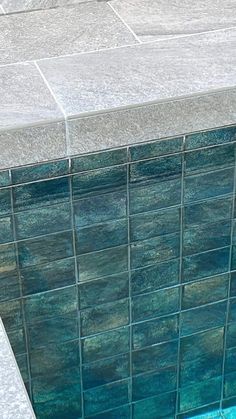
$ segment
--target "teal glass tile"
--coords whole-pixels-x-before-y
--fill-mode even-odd
[[[227,348],[233,347],[236,346],[236,323],[229,323],[227,327]]]
[[[229,309],[229,321],[232,322],[236,322],[236,298],[232,298],[231,300],[230,298]]]
[[[133,214],[149,211],[152,211],[180,204],[181,200],[181,179],[172,179],[172,180],[164,182],[159,183],[155,180],[150,181],[143,184],[131,184],[129,189],[130,197],[130,213]]]
[[[128,352],[130,347],[130,331],[129,327],[122,327],[122,328],[110,331],[86,338],[81,340],[82,346],[82,358],[84,363],[92,362],[101,359],[117,355]]]
[[[67,258],[52,262],[47,264],[21,269],[20,273],[22,285],[22,291],[24,295],[27,295],[39,293],[75,284],[76,280],[75,275],[75,262],[74,258]]]
[[[171,233],[178,232],[180,228],[180,208],[170,208],[170,209],[159,211],[153,212],[149,212],[135,215],[130,217],[130,240],[133,241],[143,240],[157,236]]]
[[[4,215],[11,213],[11,195],[10,190],[11,189],[8,188],[0,190],[0,214],[1,216]]]
[[[183,234],[183,255],[190,255],[196,253],[200,253],[209,250],[229,246],[231,242],[231,225],[230,221],[221,221],[221,222],[210,224],[205,224],[197,226],[191,227],[185,230]]]
[[[70,204],[65,203],[32,210],[20,212],[15,215],[16,231],[17,239],[24,239],[43,235],[71,229],[71,223]]]
[[[228,194],[233,192],[233,168],[229,168],[213,172],[190,176],[185,179],[185,195],[184,199],[185,203],[188,203],[200,200],[202,200]]]
[[[199,148],[212,145],[222,144],[234,141],[236,140],[236,129],[233,125],[233,127],[222,128],[220,129],[201,132],[189,135],[186,136],[186,149],[190,149]]]
[[[18,275],[16,271],[11,271],[13,272],[6,272],[2,274],[0,272],[0,301],[15,299],[20,297],[20,285]]]
[[[210,305],[204,306],[186,311],[182,312],[181,319],[181,326],[180,324],[181,331],[181,335],[184,336],[201,331],[202,331],[216,327],[224,326],[226,318],[226,310],[227,306],[226,301],[222,302],[216,303]]]
[[[100,386],[112,382],[118,381],[129,377],[129,362],[130,354],[124,354],[122,355],[109,358],[88,364],[84,364],[82,368],[83,382],[83,386],[84,390],[95,387]]]
[[[224,275],[219,275],[215,277],[199,281],[193,282],[195,283],[188,284],[183,287],[182,300],[182,309],[187,309],[222,300],[227,298],[229,279],[228,274],[222,274]]]
[[[215,250],[190,256],[184,257],[183,260],[183,282],[188,282],[193,280],[200,279],[206,277],[220,274],[228,271],[229,263],[229,247]]]
[[[124,298],[129,296],[129,277],[127,272],[99,279],[79,284],[80,308],[82,309],[117,300]]]
[[[215,377],[222,375],[223,354],[223,350],[220,355],[216,356],[213,354],[206,354],[196,359],[190,361],[186,361],[181,363],[180,372],[180,386],[182,387],[194,384],[194,383],[198,384],[199,382],[203,382]]]
[[[179,414],[177,415],[177,419],[190,419],[190,417],[196,419],[206,419],[216,419],[213,413],[213,412],[220,411],[220,401],[217,402],[213,403],[212,403],[206,406],[200,407],[201,408],[196,408],[191,410],[186,413]],[[217,415],[217,419],[222,419],[220,418],[219,418]]]
[[[222,354],[223,350],[224,342],[224,327],[214,329],[198,333],[190,336],[182,337],[180,341],[180,358],[181,362],[187,362],[194,361],[202,356],[207,354],[213,357],[218,357]]]
[[[121,218],[125,218],[127,215],[127,196],[126,192],[119,191],[115,192],[107,193],[104,200],[104,195],[98,195],[85,198],[81,198],[80,200],[74,202],[74,207],[75,227],[83,227],[88,225],[95,224],[110,220],[115,220]]]
[[[132,329],[133,331],[133,349],[138,349],[159,343],[166,342],[170,340],[178,339],[178,315],[173,316],[169,316],[164,318],[151,320],[133,325]]]
[[[81,332],[82,336],[91,335],[100,332],[127,325],[129,322],[129,299],[123,299],[115,302],[108,303],[86,309],[81,311]]]
[[[99,169],[90,172],[86,172],[78,174],[73,176],[72,181],[73,194],[74,200],[84,196],[98,195],[102,193],[114,192],[116,190],[125,190],[127,183],[127,166],[125,165],[123,166],[118,166]]]
[[[227,145],[205,149],[189,152],[185,154],[185,170],[186,174],[203,172],[216,170],[222,168],[227,168],[234,165],[235,159],[235,144],[227,144]]]
[[[129,405],[123,405],[125,406],[121,406],[118,408],[114,409],[91,416],[89,417],[92,419],[130,419],[131,415],[131,406]]]
[[[224,391],[224,397],[227,398],[233,397],[236,396],[236,373],[234,370],[233,372],[227,373],[225,374]]]
[[[18,327],[17,329],[13,330],[9,330],[7,333],[11,346],[15,355],[20,354],[22,354],[26,352],[25,336],[24,329]]]
[[[12,242],[12,244],[4,244],[0,245],[0,267],[1,265],[0,274],[0,278],[4,278],[7,274],[12,272],[15,271],[16,267],[16,261],[15,246]]]
[[[155,345],[142,349],[134,351],[132,353],[133,374],[147,373],[148,371],[152,371],[177,365],[178,342],[177,341],[173,341]]]
[[[132,318],[134,322],[141,321],[150,318],[157,317],[173,313],[179,311],[179,288],[177,287],[156,291],[151,293],[136,296],[132,298]]]
[[[97,278],[126,271],[128,268],[128,250],[126,245],[119,247],[108,249],[97,252],[82,255],[77,258],[79,271],[79,281],[86,281]]]
[[[80,254],[92,252],[123,245],[127,244],[128,240],[128,223],[127,219],[122,219],[120,220],[110,221],[100,224],[94,225],[89,227],[81,228],[76,231],[76,250],[77,254]]]
[[[170,392],[172,393],[167,393],[159,395],[155,397],[148,398],[138,402],[134,403],[133,418],[136,419],[174,419],[175,414],[176,396],[176,392]]]
[[[215,199],[185,206],[184,211],[184,223],[186,227],[193,226],[206,223],[216,222],[224,220],[228,220],[231,218],[232,208],[232,198],[223,197],[225,198],[221,199]]]
[[[66,232],[58,233],[18,242],[19,260],[20,268],[23,268],[36,265],[50,262],[64,258],[68,257],[73,256],[73,249],[72,234],[71,230]]]
[[[84,397],[85,415],[87,416],[120,406],[129,402],[128,394],[129,386],[128,380],[123,380],[118,382],[108,384],[88,390],[84,392]]]
[[[71,160],[72,173],[85,171],[97,169],[121,164],[127,162],[127,148],[120,148],[120,149],[88,154],[73,158]]]
[[[236,348],[231,348],[226,350],[225,368],[225,372],[226,374],[228,373],[235,372],[236,370]]]
[[[170,287],[179,283],[179,259],[169,260],[169,261],[139,269],[135,270],[131,272],[131,291],[132,295],[135,295],[147,292],[152,292],[165,287]]]
[[[32,324],[39,321],[65,315],[75,311],[77,308],[77,304],[76,287],[72,286],[63,289],[55,290],[48,292],[37,294],[25,298],[24,301],[25,316],[27,324]]]
[[[29,166],[20,167],[18,168],[12,169],[12,183],[15,184],[31,182],[42,179],[47,179],[68,174],[69,172],[69,160],[59,160],[56,161]]]
[[[179,233],[173,233],[175,234],[165,235],[161,236],[152,238],[148,240],[137,242],[131,245],[131,269],[133,269],[153,264],[162,262],[173,259],[179,257],[179,252],[180,240]]]
[[[230,297],[236,297],[236,272],[231,272],[230,288]]]
[[[189,410],[215,402],[220,400],[222,379],[221,376],[200,383],[189,386],[182,387],[180,390],[180,412],[188,411]]]
[[[29,380],[29,375],[27,361],[27,355],[25,354],[21,354],[16,356],[16,360],[24,383],[27,383]]]
[[[9,170],[4,170],[6,171],[0,171],[0,187],[2,187],[9,186],[11,183],[9,174]]]
[[[169,156],[156,159],[147,160],[130,164],[130,182],[138,182],[145,181],[149,179],[154,178],[159,182],[167,180],[176,177],[180,177],[182,172],[182,168],[181,155],[175,155],[173,156]]]
[[[1,317],[7,332],[22,327],[22,316],[21,305],[20,300],[10,300],[12,301],[8,301],[2,302],[0,304],[0,317]]]
[[[153,141],[149,143],[141,144],[134,146],[129,147],[129,151],[130,161],[134,161],[151,158],[174,153],[182,151],[183,143],[183,137],[176,137],[178,138],[173,138],[161,140]]]
[[[232,248],[232,256],[231,265],[231,269],[234,269],[232,270],[236,269],[236,245],[233,245]],[[235,240],[234,238],[233,240]]]
[[[11,242],[13,241],[13,237],[12,222],[12,217],[10,216],[0,217],[0,244],[4,243]]]
[[[50,205],[57,204],[69,201],[69,180],[66,176],[62,178],[42,181],[21,186],[17,186],[13,188],[13,203],[15,211],[32,210],[34,208]]]
[[[153,372],[146,374],[141,374],[133,377],[132,383],[133,395],[133,400],[135,401],[154,396],[158,394],[174,391],[176,389],[177,381],[177,366],[172,366],[170,367],[164,368],[158,371]]]

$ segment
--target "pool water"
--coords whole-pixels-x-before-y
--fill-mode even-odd
[[[227,409],[223,410],[220,412],[215,411],[211,413],[202,415],[194,416],[194,418],[192,419],[235,419],[236,417],[236,407],[234,407]]]

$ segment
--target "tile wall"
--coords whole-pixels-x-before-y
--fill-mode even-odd
[[[106,419],[182,419],[236,404],[236,248],[235,165],[236,127],[228,127],[213,131],[197,133],[89,155],[3,171],[0,176],[0,311],[38,419],[77,419],[81,418]]]

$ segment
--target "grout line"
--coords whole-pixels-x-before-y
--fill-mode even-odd
[[[116,10],[113,5],[112,5],[110,1],[108,1],[107,4],[112,9],[114,13],[121,21],[126,27],[129,31],[139,43],[140,44],[142,44],[142,42],[136,34],[127,23],[120,15]]]

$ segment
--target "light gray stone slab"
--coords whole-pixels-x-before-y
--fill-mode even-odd
[[[0,67],[0,129],[22,127],[26,125],[30,125],[50,122],[54,120],[63,119],[63,116],[51,94],[34,64],[20,64],[16,65]]]
[[[69,118],[81,114],[141,104],[152,101],[168,100],[184,96],[202,93],[207,93],[212,90],[227,88],[236,84],[236,28],[233,29],[181,38],[177,38],[164,41],[90,53],[39,61],[39,65],[58,101]]]
[[[25,388],[9,342],[1,318],[0,321],[0,415],[1,419],[36,419]]]
[[[0,43],[1,47],[0,64],[5,64],[68,54],[79,52],[95,50],[103,48],[120,46],[137,42],[132,34],[106,3],[102,2],[89,2],[79,4],[76,6],[56,8],[26,13],[10,14],[0,17]]]
[[[3,14],[4,14],[4,10],[2,6],[1,5],[0,3],[0,15]]]
[[[2,0],[2,4],[4,7],[6,13],[10,13],[22,11],[45,9],[54,7],[65,6],[75,4],[82,3],[86,1],[95,1],[93,0]]]
[[[193,2],[186,0],[122,0],[112,0],[111,3],[114,8],[125,21],[142,41],[147,41],[200,32],[225,28],[236,25],[236,4],[235,0],[224,0],[224,3],[220,0],[200,0]]]
[[[236,89],[233,89],[212,94],[192,97],[174,101],[161,103],[99,114],[93,116],[75,119],[68,121],[69,135],[69,143],[68,154],[77,154],[84,153],[148,141],[155,139],[174,136],[191,132],[219,127],[227,125],[236,124]]]

